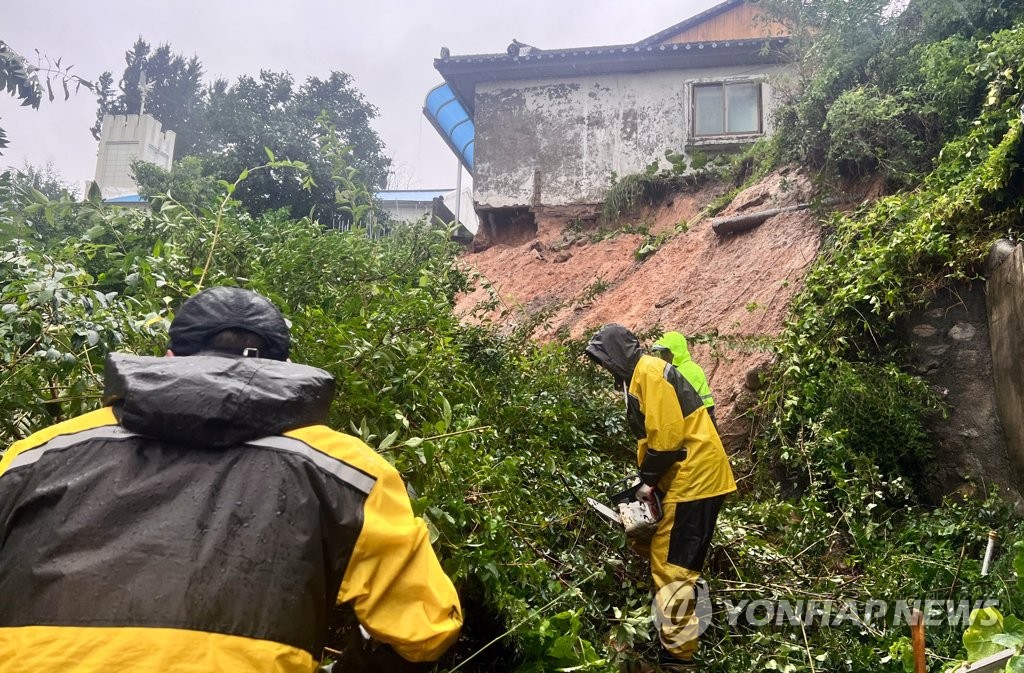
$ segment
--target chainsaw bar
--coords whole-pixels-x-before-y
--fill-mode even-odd
[[[586,500],[591,507],[608,520],[620,526],[624,525],[619,514],[607,506],[588,496]]]

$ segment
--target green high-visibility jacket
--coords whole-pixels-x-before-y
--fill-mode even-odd
[[[667,332],[655,344],[667,348],[673,353],[673,364],[683,376],[698,392],[705,407],[711,407],[715,405],[705,374],[701,367],[691,360],[686,339],[684,335],[678,332]]]

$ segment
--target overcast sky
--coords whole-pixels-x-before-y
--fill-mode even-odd
[[[107,0],[53,0],[35,3],[0,0],[3,4],[1,40],[32,61],[36,50],[75,66],[73,72],[93,81],[103,70],[113,71],[116,81],[124,69],[124,54],[140,35],[154,46],[170,42],[173,52],[199,56],[209,81],[222,76],[233,81],[239,74],[257,74],[260,69],[287,70],[299,81],[309,75],[324,76],[334,69],[347,72],[381,115],[372,123],[384,141],[395,171],[394,188],[452,188],[455,182],[456,159],[420,112],[427,91],[442,80],[432,65],[443,45],[454,55],[503,52],[513,38],[540,48],[559,48],[635,42],[716,4],[716,0],[425,0],[289,0],[202,0],[142,0],[118,2]],[[88,130],[95,120],[95,98],[85,89],[68,101],[44,102],[39,111],[21,107],[5,93],[0,99],[0,124],[11,142],[0,163],[20,168],[25,160],[38,167],[50,162],[76,188],[93,177],[97,145]]]

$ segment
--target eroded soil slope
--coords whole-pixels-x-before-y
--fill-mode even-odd
[[[515,245],[501,244],[463,256],[463,262],[489,283],[500,302],[486,317],[508,327],[543,311],[551,316],[535,333],[541,340],[562,329],[575,338],[607,322],[618,322],[638,332],[656,328],[680,331],[698,342],[691,347],[692,356],[707,372],[723,426],[723,439],[735,450],[745,442],[746,427],[734,419],[749,397],[745,390],[749,374],[765,364],[770,356],[763,342],[781,331],[787,305],[820,247],[820,226],[809,209],[781,214],[748,231],[722,238],[713,232],[710,219],[701,218],[701,212],[724,188],[712,186],[691,194],[676,194],[642,215],[636,225],[646,225],[653,236],[666,231],[673,236],[640,262],[634,253],[646,242],[644,234],[580,229],[569,218],[538,214],[537,237]],[[811,185],[805,177],[793,171],[776,173],[740,193],[719,216],[747,213],[803,203],[811,198]],[[475,308],[492,296],[482,287],[460,299],[456,310],[470,319]]]

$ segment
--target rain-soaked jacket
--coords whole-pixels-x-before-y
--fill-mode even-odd
[[[726,494],[737,490],[728,459],[711,418],[694,387],[683,378],[673,365],[653,356],[644,355],[636,337],[621,325],[612,324],[604,327],[592,338],[586,349],[587,355],[614,375],[617,387],[625,392],[628,423],[638,441],[638,459],[641,480],[650,485],[656,485],[665,494],[663,501],[667,503],[687,502]]]
[[[688,349],[688,345],[685,336],[678,332],[667,332],[654,344],[666,348],[673,354],[672,363],[689,383],[694,387],[706,407],[714,407],[715,405],[706,376],[702,368],[691,359]]]
[[[350,604],[365,630],[410,661],[436,660],[457,637],[461,621],[459,599],[431,548],[424,521],[415,517],[398,471],[361,441],[323,426],[333,394],[333,379],[321,369],[266,359],[198,356],[162,358],[110,355],[106,371],[105,408],[56,425],[14,444],[0,459],[0,671],[108,673],[115,671],[253,671],[283,673],[314,671],[326,638],[328,614],[335,602]]]

